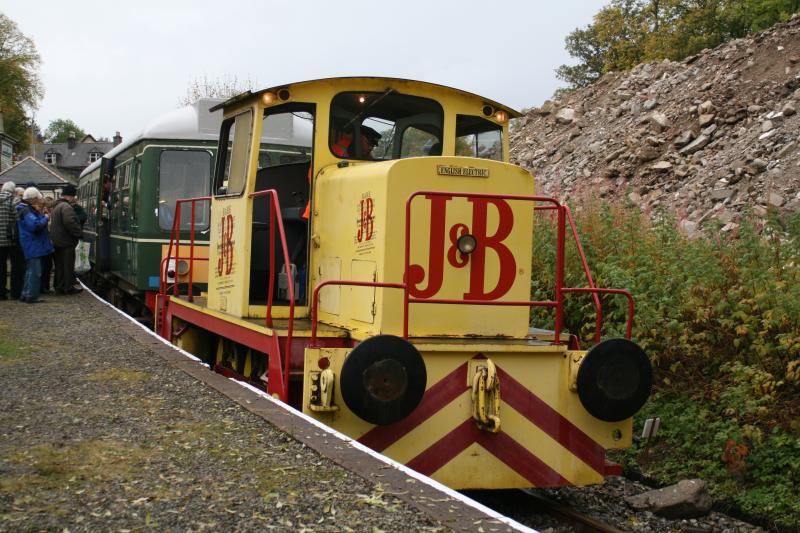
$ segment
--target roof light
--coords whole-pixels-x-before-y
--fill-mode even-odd
[[[495,119],[499,122],[505,122],[507,119],[507,113],[504,111],[498,111],[495,115]]]
[[[266,105],[272,104],[274,102],[275,98],[276,97],[274,93],[270,92],[267,92],[262,95],[262,102]]]

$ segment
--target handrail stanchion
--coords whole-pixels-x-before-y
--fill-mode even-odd
[[[557,222],[557,238],[556,261],[556,276],[555,299],[557,303],[555,321],[555,331],[554,335],[556,344],[561,343],[560,335],[563,325],[563,295],[562,293],[564,281],[565,245],[565,217],[564,208],[562,205],[557,212],[558,221]]]
[[[188,277],[188,301],[193,302],[193,274],[194,254],[195,232],[196,200],[191,200],[190,241],[190,257]]]
[[[284,355],[284,391],[288,395],[289,379],[289,372],[291,345],[293,330],[295,304],[294,285],[294,276],[290,267],[290,261],[283,223],[280,214],[280,207],[277,192],[271,188],[268,192],[272,200],[275,214],[281,238],[281,244],[284,257],[284,264],[287,270],[287,274],[289,298],[290,305],[285,354]]]
[[[565,208],[567,217],[584,271],[589,288],[596,288],[592,277],[581,241],[578,235],[577,228],[572,215],[570,208],[566,205]],[[592,297],[595,305],[596,315],[595,342],[599,342],[601,337],[602,315],[602,307],[598,293],[593,292]]]
[[[270,197],[264,199],[267,204],[269,227],[269,263],[268,296],[266,318],[266,325],[271,328],[273,324],[272,317],[272,307],[274,295],[274,282],[275,278],[274,274],[275,266],[275,244],[274,240],[275,234],[275,215]]]
[[[181,201],[176,202],[175,218],[173,222],[174,227],[176,227],[176,242],[175,251],[176,257],[180,255],[180,233],[181,207]],[[173,293],[175,296],[179,296],[179,289],[177,265],[177,259],[175,262],[175,269],[173,289]]]
[[[270,225],[272,227],[272,221],[277,221],[278,230],[285,264],[287,268],[287,272],[289,299],[289,315],[283,367],[284,374],[282,377],[284,393],[288,394],[290,357],[293,332],[295,307],[294,276],[290,267],[290,260],[283,223],[280,213],[280,206],[276,189],[270,189],[249,193],[250,198],[269,195]],[[268,315],[271,322],[271,312],[274,269],[270,268]],[[270,227],[270,245],[271,267],[274,262],[274,236]],[[265,323],[269,325],[265,317]]]

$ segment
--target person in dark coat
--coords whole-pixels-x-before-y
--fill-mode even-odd
[[[24,191],[22,200],[16,207],[18,223],[19,241],[27,263],[21,300],[28,303],[34,303],[43,302],[40,297],[41,258],[53,252],[53,246],[50,240],[47,228],[49,217],[41,212],[44,207],[42,194],[34,187],[29,187]]]
[[[75,249],[82,234],[82,228],[73,206],[77,192],[75,186],[67,185],[63,189],[61,198],[55,202],[52,209],[50,227],[50,236],[55,249],[55,276],[54,287],[57,293],[64,294],[74,294],[83,290],[74,286],[75,282],[74,264],[75,260]]]
[[[3,184],[0,193],[0,300],[8,299],[9,291],[7,284],[9,271],[7,262],[11,261],[11,296],[19,299],[21,291],[21,283],[17,282],[15,287],[14,277],[15,263],[13,255],[18,244],[14,239],[14,232],[13,228],[16,224],[16,212],[14,208],[15,184],[9,181]]]
[[[15,245],[11,252],[11,272],[10,295],[12,299],[18,299],[21,297],[26,267],[26,261],[20,244],[18,240],[18,231],[15,240]],[[25,189],[23,187],[17,186],[14,191],[14,197],[12,201],[12,215],[14,219],[14,223],[16,226],[16,207],[22,201],[22,197]]]

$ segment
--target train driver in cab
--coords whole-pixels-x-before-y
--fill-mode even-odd
[[[332,152],[339,157],[346,158],[354,158],[370,160],[373,159],[372,151],[379,143],[381,136],[376,130],[362,124],[359,129],[359,136],[358,141],[360,149],[360,153],[355,149],[356,147],[353,142],[352,134],[348,133],[340,133],[336,141],[331,148]]]
[[[373,159],[372,150],[378,145],[382,135],[372,128],[367,126],[361,125],[359,129],[360,157],[356,152],[354,148],[352,134],[348,133],[340,132],[331,148],[332,152],[339,157],[346,158],[354,158],[370,160]],[[310,213],[310,200],[306,205],[301,217],[307,221]],[[311,182],[311,169],[309,168],[308,181]]]

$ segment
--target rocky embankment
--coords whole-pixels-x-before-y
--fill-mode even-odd
[[[743,214],[750,211],[763,219],[771,208],[782,215],[800,211],[800,114],[800,17],[795,17],[749,38],[738,39],[678,62],[670,61],[640,65],[629,71],[607,74],[592,86],[566,94],[562,100],[547,101],[540,107],[531,109],[516,123],[511,136],[511,160],[533,172],[540,192],[565,199],[590,193],[605,199],[625,198],[654,213],[664,207],[673,213],[689,235],[715,220],[727,231],[735,231]]]

